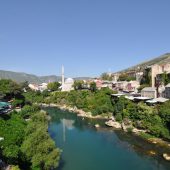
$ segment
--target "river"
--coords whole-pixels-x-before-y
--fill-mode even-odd
[[[98,120],[83,119],[79,117],[75,114],[60,110],[56,108],[46,108],[46,110],[49,114],[51,116],[51,120],[49,124],[49,132],[58,147],[62,149],[62,156],[60,164],[60,167],[55,170],[126,170],[166,170],[170,169],[170,163],[166,161],[162,158],[162,153],[164,149],[157,146],[149,143],[138,137],[131,134],[125,133],[121,131],[115,131],[111,128],[105,127],[103,119],[99,123],[101,127],[97,129],[94,126]],[[153,150],[159,154],[153,156],[149,155],[149,151],[153,151]]]

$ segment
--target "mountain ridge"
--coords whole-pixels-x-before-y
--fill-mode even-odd
[[[45,83],[57,81],[61,81],[61,76],[51,75],[43,76],[39,76],[32,74],[30,74],[22,72],[18,72],[10,71],[0,70],[0,79],[12,79],[12,80],[17,82],[19,83],[27,81],[30,83],[38,84],[43,83]],[[72,79],[79,80],[90,79],[90,77],[76,77]]]

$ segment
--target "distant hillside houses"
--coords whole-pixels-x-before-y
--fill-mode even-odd
[[[137,93],[138,89],[142,90],[140,95],[143,97],[154,98],[156,98],[161,97],[170,99],[170,54],[168,53],[164,55],[155,59],[151,60],[125,70],[118,72],[112,74],[113,84],[113,89],[117,90],[121,92],[133,92]],[[143,89],[139,88],[143,87]]]
[[[33,90],[36,91],[41,91],[41,92],[47,89],[47,85],[49,84],[45,83],[42,83],[40,84],[29,84],[28,87]]]

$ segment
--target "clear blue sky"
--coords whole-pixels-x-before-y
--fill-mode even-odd
[[[117,71],[135,64],[139,62],[153,58],[165,53],[170,52],[170,0],[0,0],[0,69],[24,72],[40,75],[45,75],[54,74],[59,75],[61,71],[61,65],[64,64],[66,76],[96,76],[110,69],[112,72]]]

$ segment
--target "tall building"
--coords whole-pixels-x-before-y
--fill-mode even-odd
[[[64,85],[64,66],[62,64],[62,88]]]
[[[62,86],[61,90],[64,91],[69,91],[73,90],[73,88],[74,80],[71,78],[67,78],[65,81],[64,70],[64,66],[62,66],[62,84],[61,88]]]

